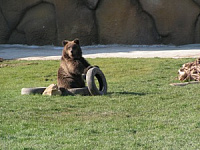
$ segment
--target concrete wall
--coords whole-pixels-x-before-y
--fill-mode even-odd
[[[46,45],[60,45],[63,39],[73,40],[75,38],[79,38],[82,45],[101,44],[173,44],[178,45],[187,44],[200,43],[200,0],[30,0],[0,0],[0,44],[13,44]]]

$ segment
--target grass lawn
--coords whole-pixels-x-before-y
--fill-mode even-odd
[[[57,75],[57,70],[59,66],[59,61],[5,61],[0,63],[0,149],[5,150],[30,150],[47,149],[60,150],[64,149],[68,150],[75,149],[79,150],[86,149],[92,150],[131,149],[135,150],[140,149],[166,149],[177,150],[181,149],[190,150],[196,150],[200,148],[200,84],[189,85],[182,87],[173,87],[168,84],[174,82],[178,82],[177,78],[177,71],[183,63],[194,61],[194,59],[162,59],[158,58],[148,59],[126,59],[116,58],[104,59],[87,59],[91,64],[99,66],[105,74],[108,85],[108,94],[104,96],[51,96],[53,97],[38,95],[21,95],[21,88],[26,87],[48,86],[52,83],[56,83]]]

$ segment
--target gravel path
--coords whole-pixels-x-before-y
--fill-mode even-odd
[[[106,45],[86,46],[82,46],[83,56],[86,58],[107,58],[111,57],[132,58],[152,58],[156,57],[165,58],[199,58],[200,56],[200,44],[192,44],[188,45],[179,46],[165,45],[153,45],[149,46],[145,45]],[[50,46],[37,46],[17,45],[0,45],[0,58],[7,59],[29,60],[59,60],[61,56],[62,52],[62,47]]]

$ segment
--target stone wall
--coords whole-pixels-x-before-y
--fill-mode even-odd
[[[200,0],[118,0],[29,0],[0,0],[0,44],[18,44],[41,45],[60,45],[63,39],[73,40],[75,38],[79,38],[82,45],[101,44],[173,44],[178,45],[187,44],[200,43]]]

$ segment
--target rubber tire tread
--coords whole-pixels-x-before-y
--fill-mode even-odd
[[[107,94],[107,84],[106,79],[102,71],[97,67],[92,67],[94,68],[89,69],[86,75],[86,80],[88,88],[91,94],[91,95],[95,96],[96,95],[103,95]],[[95,80],[95,76],[98,79],[99,85],[100,86],[99,89],[96,87]]]
[[[33,88],[22,88],[21,91],[21,95],[25,95],[36,94],[42,94],[46,88],[47,87],[35,87]]]

